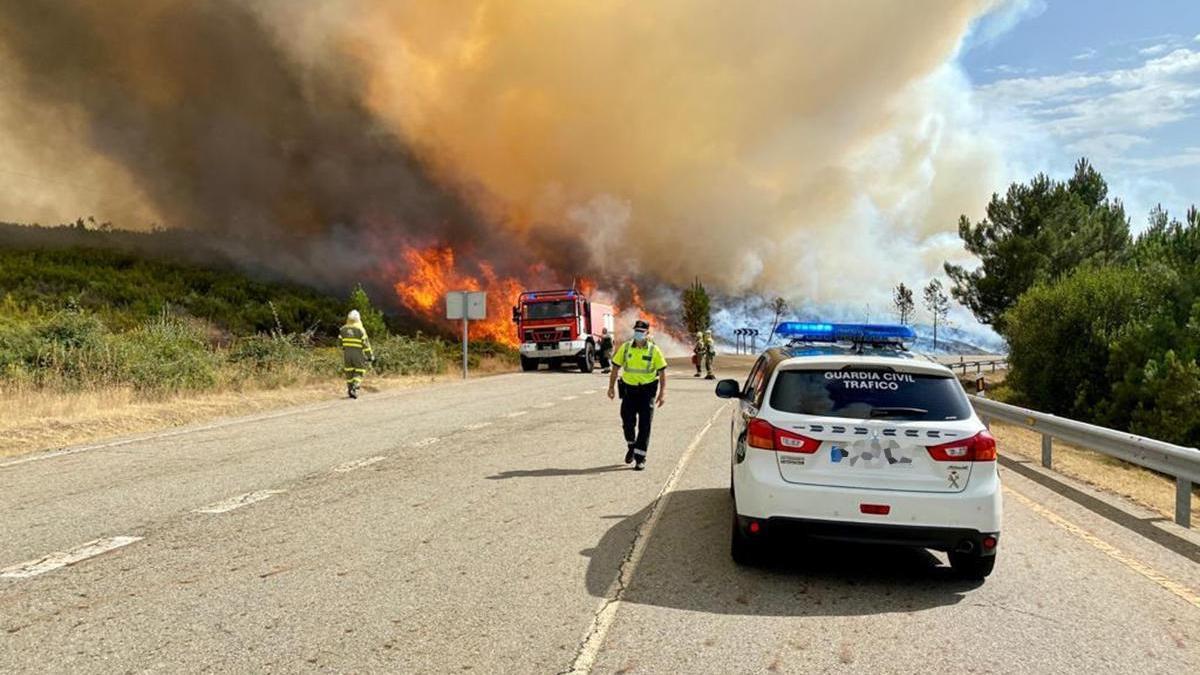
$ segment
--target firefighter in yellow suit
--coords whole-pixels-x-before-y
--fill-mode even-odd
[[[344,372],[346,379],[348,396],[353,399],[357,398],[358,394],[368,363],[374,361],[374,355],[366,332],[361,321],[361,316],[357,310],[351,310],[348,315],[346,324],[339,330],[339,340],[343,354]]]

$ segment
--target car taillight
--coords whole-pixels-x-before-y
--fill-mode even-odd
[[[778,428],[763,420],[757,418],[750,421],[747,431],[747,444],[752,447],[783,452],[810,454],[816,452],[820,446],[820,441]]]
[[[995,461],[997,457],[995,438],[987,431],[982,431],[969,438],[927,447],[930,457],[936,461]]]

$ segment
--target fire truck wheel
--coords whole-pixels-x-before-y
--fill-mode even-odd
[[[594,349],[593,344],[589,342],[587,344],[583,355],[578,358],[578,364],[579,370],[583,373],[591,373],[594,369]]]
[[[549,369],[554,370],[561,370],[563,364],[561,358],[552,358],[548,360],[548,365]]]
[[[520,358],[521,367],[523,371],[528,372],[537,370],[539,365],[536,359],[529,358],[522,355]]]

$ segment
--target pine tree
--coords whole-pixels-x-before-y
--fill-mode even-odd
[[[776,330],[784,313],[788,311],[789,307],[787,301],[781,297],[776,297],[770,302],[770,307],[774,314],[773,323],[771,331],[768,338],[768,344],[773,338]]]
[[[940,281],[935,278],[924,288],[924,298],[925,304],[931,315],[933,323],[933,347],[936,351],[938,345],[938,326],[945,323],[950,308],[949,299]]]
[[[389,335],[382,312],[373,307],[365,290],[361,284],[357,284],[351,293],[348,304],[350,310],[357,310],[360,314],[364,328],[368,336],[375,339],[381,339]]]
[[[692,334],[711,328],[711,303],[710,298],[705,288],[697,278],[694,283],[683,291],[682,298],[683,323],[687,330]]]

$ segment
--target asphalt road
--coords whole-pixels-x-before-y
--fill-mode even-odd
[[[0,464],[0,672],[589,672],[1200,672],[1200,536],[1028,465],[1005,459],[1006,513],[999,565],[984,585],[955,580],[942,557],[922,551],[850,546],[784,546],[768,568],[737,569],[728,556],[728,407],[713,396],[711,382],[675,376],[655,425],[647,471],[636,473],[625,467],[616,404],[605,399],[602,376],[539,372],[335,401]]]

